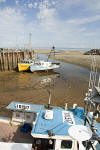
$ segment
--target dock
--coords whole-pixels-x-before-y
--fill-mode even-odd
[[[26,58],[31,59],[35,58],[34,57],[34,50],[32,49],[29,50],[27,49],[15,50],[17,49],[5,49],[1,48],[0,51],[0,71],[2,72],[6,71],[15,70],[17,69],[17,64],[22,61],[22,60]]]

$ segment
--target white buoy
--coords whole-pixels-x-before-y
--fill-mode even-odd
[[[67,108],[68,104],[66,102],[65,104],[65,110],[67,110]]]
[[[82,125],[73,125],[75,126],[71,126],[68,131],[68,132],[70,136],[71,138],[72,136],[72,139],[79,141],[84,141],[88,140],[92,137],[92,133],[91,129],[86,126]]]
[[[76,109],[77,108],[77,104],[73,104],[73,109]]]

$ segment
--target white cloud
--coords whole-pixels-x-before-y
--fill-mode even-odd
[[[97,16],[85,17],[87,18],[82,18],[76,19],[78,18],[74,19],[71,19],[67,21],[67,23],[74,24],[85,24],[94,22],[100,20],[100,15],[95,15]]]
[[[56,22],[57,18],[56,20],[57,14],[56,9],[54,8],[50,8],[46,7],[50,5],[49,4],[48,0],[47,1],[45,0],[44,3],[40,3],[39,7],[40,9],[37,15],[38,20],[39,18],[40,24],[45,30],[50,30],[52,33],[53,28],[55,28]]]
[[[28,6],[29,8],[33,8],[33,4],[31,3],[29,3]]]
[[[33,5],[34,8],[38,8],[38,3],[36,2],[34,2]]]
[[[29,8],[38,8],[40,10],[37,14],[37,20],[32,20],[29,22],[27,22],[27,15],[23,15],[28,11],[24,12],[24,10],[22,13],[20,9],[9,8],[9,7],[2,9],[0,9],[0,47],[5,46],[17,46],[15,45],[23,46],[28,43],[29,35],[30,31],[32,34],[32,42],[31,42],[33,47],[40,46],[47,46],[51,45],[52,41],[53,41],[56,46],[63,47],[89,47],[89,45],[94,38],[100,37],[99,36],[100,31],[97,27],[97,29],[93,28],[92,31],[87,28],[86,24],[91,23],[91,24],[95,22],[100,20],[100,15],[92,15],[91,13],[91,17],[85,17],[81,18],[78,16],[77,18],[71,19],[71,17],[68,18],[70,19],[59,20],[61,19],[57,16],[59,15],[56,8],[55,7],[51,7],[51,1],[45,1],[45,3],[32,3],[32,7]],[[100,46],[99,43],[100,43],[99,38],[98,38],[97,43],[98,46]],[[57,1],[55,1],[54,5],[56,5]],[[32,9],[32,10],[34,14],[34,9]],[[17,44],[16,41],[16,36],[17,38]]]
[[[99,12],[100,14],[100,1],[98,0],[87,0],[89,1],[85,0],[84,2],[85,10],[90,11],[94,13]]]
[[[5,45],[2,46],[5,46],[7,44],[12,41],[12,45],[15,45],[15,41],[14,41],[17,34],[19,34],[23,33],[22,29],[24,28],[23,24],[24,20],[24,18],[20,13],[20,11],[17,11],[14,9],[8,7],[2,10],[0,10],[0,21],[1,19],[0,28],[0,35],[4,38],[0,39],[0,42],[1,40],[0,45],[4,43]]]
[[[6,2],[6,0],[0,0],[0,3]]]
[[[79,9],[79,14],[77,15],[80,15],[83,11],[83,13],[87,13],[88,16],[88,13],[91,13],[95,15],[98,14],[96,13],[100,14],[100,0],[54,0],[55,6],[59,11],[59,12],[62,11],[66,11],[64,12],[69,13],[69,10],[72,14],[73,10],[74,10],[74,13],[77,13],[75,11],[78,11]]]
[[[16,5],[18,5],[19,1],[17,0],[15,0]]]

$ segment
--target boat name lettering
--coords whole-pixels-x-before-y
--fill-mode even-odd
[[[18,104],[16,106],[17,109],[26,110],[30,110],[30,105]]]

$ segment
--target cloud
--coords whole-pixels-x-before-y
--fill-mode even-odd
[[[81,1],[79,0],[72,0],[68,1],[68,0],[63,1],[65,0],[60,1],[58,10],[58,2],[59,0],[50,1],[46,0],[40,3],[36,1],[35,2],[31,1],[31,3],[24,3],[23,5],[27,6],[30,8],[39,8],[37,9],[31,9],[31,10],[24,6],[22,10],[18,4],[19,8],[20,9],[12,8],[8,7],[0,9],[0,22],[1,20],[0,27],[0,47],[5,46],[5,45],[11,47],[11,46],[15,47],[16,45],[21,46],[23,46],[27,44],[29,39],[29,33],[32,33],[32,40],[31,45],[34,47],[39,46],[39,47],[43,46],[47,46],[51,45],[52,41],[56,46],[63,47],[89,47],[89,45],[94,38],[98,39],[97,42],[98,47],[100,42],[98,37],[100,32],[99,27],[96,26],[96,23],[99,23],[100,19],[100,17],[99,13],[95,14],[95,13],[88,14],[87,16],[80,14],[82,15],[81,17],[79,13],[77,16],[75,10],[73,13],[76,15],[70,15],[70,13],[67,13],[69,8],[70,7],[74,6],[81,5]],[[91,28],[87,25],[90,23],[95,26]],[[83,14],[85,12],[82,10],[86,10],[86,6],[85,9],[81,9]],[[60,9],[62,5],[63,2],[64,6],[64,7]],[[30,15],[30,17],[28,21],[27,16]],[[60,16],[61,14],[65,15],[65,16]],[[64,8],[66,5],[67,10]],[[66,14],[66,12],[68,16],[66,18]],[[35,17],[34,19],[34,15],[35,13]],[[17,43],[16,41],[17,38]]]
[[[6,0],[0,0],[0,3],[6,2]]]
[[[99,12],[100,14],[100,1],[98,0],[87,0],[89,1],[85,0],[84,2],[84,6],[86,7],[84,7],[86,11],[89,11],[95,13]]]
[[[15,0],[16,5],[18,5],[19,1],[17,0]]]
[[[7,7],[8,8],[6,8],[2,10],[0,10],[0,21],[1,19],[0,28],[0,35],[4,38],[0,39],[1,42],[0,43],[1,46],[4,42],[5,45],[2,46],[4,46],[10,42],[11,41],[12,41],[12,45],[15,45],[15,41],[14,40],[17,34],[22,33],[23,35],[23,33],[22,29],[24,28],[23,24],[24,20],[24,18],[21,14],[20,11],[16,11],[15,9]]]
[[[39,7],[39,11],[37,15],[37,19],[39,20],[40,24],[40,26],[44,28],[46,30],[50,30],[52,33],[51,29],[52,31],[55,27],[56,23],[57,12],[55,8],[50,7],[49,9],[48,5],[49,7],[49,3],[48,0],[45,0],[44,3],[40,3]]]
[[[29,8],[33,8],[33,4],[31,3],[29,3],[28,6]]]
[[[38,8],[38,3],[36,2],[34,2],[33,5],[34,8]]]
[[[75,19],[71,19],[67,21],[67,23],[74,24],[85,24],[95,22],[100,20],[100,15],[95,15],[97,16],[85,17],[87,18],[81,18],[77,19],[77,18]]]

